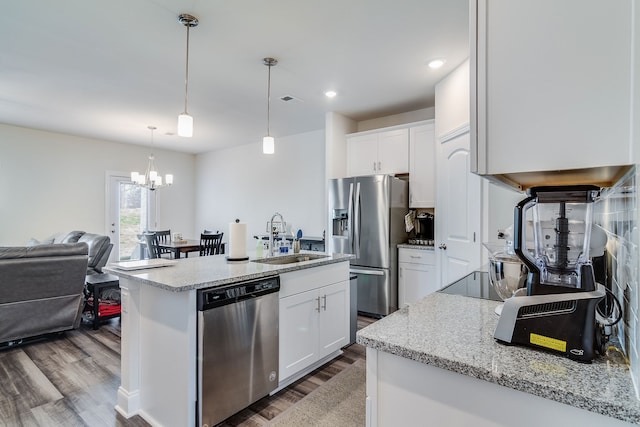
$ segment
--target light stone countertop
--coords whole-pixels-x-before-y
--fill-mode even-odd
[[[250,261],[228,262],[225,255],[219,255],[187,258],[176,260],[171,266],[129,271],[117,269],[112,263],[103,270],[120,277],[125,277],[144,284],[175,292],[179,292],[225,285],[242,281],[255,279],[340,262],[347,262],[354,256],[345,254],[329,254],[312,251],[302,251],[298,254],[286,254],[290,255],[327,255],[323,258],[296,263],[280,265],[275,265],[253,262],[256,253],[249,253]]]
[[[500,302],[437,292],[428,296],[419,302],[404,308],[358,331],[357,342],[368,347],[535,395],[632,423],[640,424],[640,402],[636,397],[628,367],[615,350],[610,350],[608,355],[588,364],[579,363],[557,355],[519,346],[508,346],[496,342],[492,337],[499,317],[493,311]]]

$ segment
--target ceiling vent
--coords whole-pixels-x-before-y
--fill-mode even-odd
[[[303,102],[301,99],[293,97],[294,96],[284,95],[286,96],[282,96],[280,99],[285,102]]]

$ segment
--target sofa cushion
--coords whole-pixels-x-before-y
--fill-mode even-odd
[[[62,240],[60,243],[75,243],[79,241],[79,239],[86,233],[83,231],[72,231],[66,235]]]

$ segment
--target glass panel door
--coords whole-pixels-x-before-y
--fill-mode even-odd
[[[131,182],[130,177],[111,175],[109,181],[109,204],[108,209],[109,227],[111,240],[114,245],[110,261],[118,261],[143,258],[145,256],[143,248],[139,243],[139,235],[146,230],[151,229],[150,224],[154,224],[156,198],[154,192],[139,187]]]

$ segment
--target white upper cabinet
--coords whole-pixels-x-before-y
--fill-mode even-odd
[[[409,128],[409,205],[410,208],[435,208],[436,190],[435,151],[434,124],[432,119],[428,124]]]
[[[409,146],[408,129],[398,129],[352,134],[347,137],[348,159],[348,176],[354,176],[380,174],[400,174],[409,172]]]
[[[633,13],[633,0],[470,0],[471,24],[471,127],[472,171],[482,175],[492,175],[517,187],[573,181],[596,182],[601,179],[613,179],[621,170],[615,166],[632,164],[633,91],[640,89],[633,87],[633,33],[640,30]],[[531,174],[542,171],[555,171],[547,174]],[[582,169],[598,167],[599,171]]]

